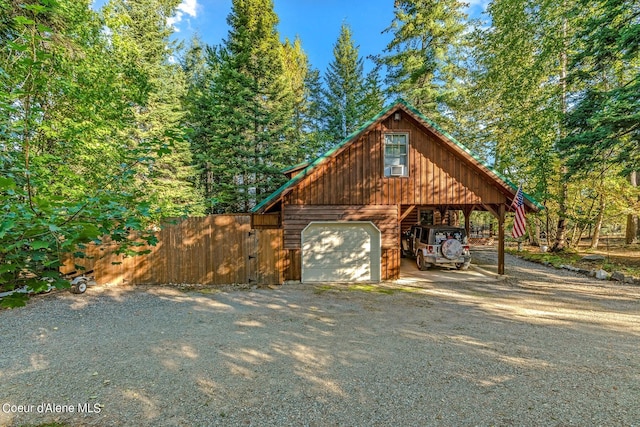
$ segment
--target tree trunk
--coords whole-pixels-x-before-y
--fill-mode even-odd
[[[603,192],[600,196],[599,212],[598,213],[594,229],[591,245],[590,247],[593,249],[597,248],[598,246],[600,235],[601,230],[604,217],[605,203],[605,197]]]
[[[627,220],[625,238],[625,244],[632,244],[638,242],[638,238],[640,233],[639,218],[637,214],[631,213],[627,215]],[[637,173],[638,172],[634,171],[630,173],[629,179],[631,186],[636,187],[638,186],[638,178]],[[640,201],[640,195],[638,200]]]
[[[564,250],[566,246],[567,209],[566,205],[568,197],[568,184],[566,176],[567,170],[566,166],[563,166],[562,171],[560,194],[558,217],[558,221],[555,241],[551,251],[556,252],[560,252]]]
[[[565,249],[566,241],[567,213],[568,185],[568,168],[565,164],[561,167],[560,194],[557,231],[555,241],[551,251],[556,252],[560,252]],[[567,35],[567,19],[565,14],[563,22],[563,46],[561,54],[561,75],[560,77],[562,113],[563,121],[567,114],[567,52],[568,48]],[[564,127],[561,125],[559,137],[562,138],[565,136]],[[566,1],[564,1],[564,9],[566,15]]]
[[[528,227],[529,229],[529,242],[531,246],[535,246],[536,247],[540,246],[539,238],[540,234],[540,226],[538,218],[536,218],[531,222],[533,223],[530,222]]]

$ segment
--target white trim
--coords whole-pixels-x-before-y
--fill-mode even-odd
[[[391,177],[409,177],[410,153],[410,132],[402,130],[397,131],[389,131],[383,132],[382,136],[383,176],[388,178]],[[387,155],[386,150],[387,146],[386,137],[389,136],[393,136],[395,135],[401,135],[405,137],[405,142],[406,152],[404,156],[406,160],[406,164],[390,165],[386,165]],[[403,166],[403,173],[400,175],[392,173],[391,169],[397,166]],[[391,158],[399,158],[398,156],[394,156]],[[393,144],[396,145],[401,145],[399,144]]]

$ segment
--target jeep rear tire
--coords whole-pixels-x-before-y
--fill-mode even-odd
[[[458,258],[462,255],[463,249],[462,244],[457,240],[452,238],[445,241],[441,244],[441,249],[442,255],[446,258],[450,260],[454,260]]]

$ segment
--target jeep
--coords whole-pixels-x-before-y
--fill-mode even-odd
[[[467,237],[464,228],[448,226],[426,226],[414,225],[403,234],[401,241],[401,252],[403,256],[415,258],[418,269],[425,271],[433,265],[445,265],[454,266],[458,269],[466,269],[470,266],[471,259],[469,247],[467,243]]]

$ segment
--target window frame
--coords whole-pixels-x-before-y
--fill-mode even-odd
[[[389,131],[383,133],[382,137],[383,165],[383,176],[387,178],[404,178],[409,177],[410,151],[410,133],[407,131]],[[394,158],[402,159],[402,154],[395,156],[388,156],[387,151],[387,136],[404,136],[405,140],[404,144],[393,144],[399,147],[403,145],[406,147],[406,151],[404,155],[406,162],[405,164],[401,163],[398,164],[404,166],[404,175],[391,175],[390,170],[391,164],[387,165],[387,158]]]

